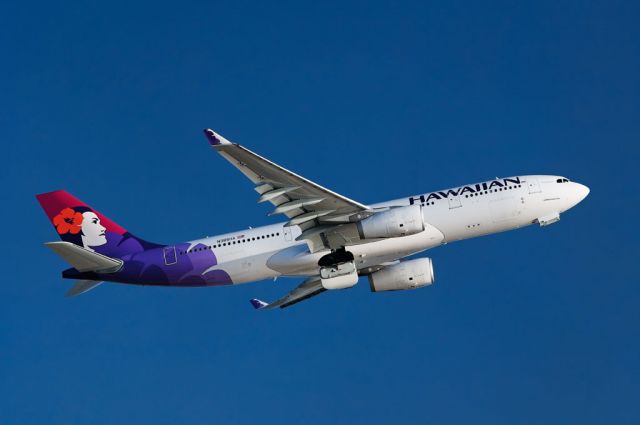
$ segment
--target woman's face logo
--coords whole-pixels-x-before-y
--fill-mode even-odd
[[[103,245],[107,242],[105,234],[106,228],[100,224],[100,220],[96,214],[90,211],[82,213],[83,217],[81,228],[82,240],[84,247],[98,246]]]
[[[68,208],[63,209],[58,215],[53,218],[53,224],[63,240],[74,243],[88,249],[92,247],[104,245],[107,241],[105,232],[106,228],[101,225],[99,217],[92,211],[85,207],[76,207],[76,209]]]

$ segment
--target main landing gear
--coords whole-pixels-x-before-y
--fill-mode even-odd
[[[354,260],[354,255],[343,247],[331,252],[320,259],[318,263],[320,267],[320,274],[322,286],[326,289],[344,289],[355,285],[358,280],[358,275]]]

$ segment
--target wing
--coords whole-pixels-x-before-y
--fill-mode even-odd
[[[222,156],[238,169],[256,185],[255,189],[260,195],[257,202],[270,202],[276,207],[269,215],[284,213],[289,219],[287,226],[299,225],[303,231],[324,224],[330,224],[356,222],[372,214],[372,210],[367,206],[336,193],[317,184],[278,165],[240,145],[230,142],[212,130],[206,128],[204,132],[212,147]]]
[[[321,280],[319,276],[312,276],[304,281],[298,286],[283,297],[270,303],[255,298],[250,300],[250,302],[256,310],[280,308],[285,308],[320,294],[327,290],[321,285]],[[359,276],[365,276],[391,265],[398,264],[400,261],[392,261],[369,267],[358,272]]]
[[[267,303],[258,299],[254,299],[250,300],[251,304],[257,309],[262,309],[285,308],[297,303],[305,300],[326,291],[321,284],[320,278],[316,276],[308,279],[290,292],[285,296],[271,303]]]

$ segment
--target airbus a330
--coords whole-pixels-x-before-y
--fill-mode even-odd
[[[56,191],[36,196],[61,240],[45,244],[72,266],[61,275],[76,281],[66,294],[71,297],[86,292],[105,282],[130,284],[187,287],[232,285],[286,276],[303,278],[303,282],[283,297],[271,303],[252,298],[251,303],[257,309],[284,308],[324,292],[354,287],[362,276],[367,276],[371,291],[380,292],[414,289],[430,285],[435,281],[431,258],[405,258],[447,243],[537,224],[544,226],[560,221],[560,215],[583,200],[590,192],[586,186],[556,175],[525,175],[502,178],[371,204],[364,204],[336,193],[282,167],[238,144],[232,143],[209,128],[204,133],[212,148],[246,176],[254,186],[259,203],[271,203],[274,208],[269,214],[287,216],[285,222],[169,245],[153,243],[140,238],[65,191]]]

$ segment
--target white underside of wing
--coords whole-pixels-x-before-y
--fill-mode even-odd
[[[315,276],[306,280],[283,297],[271,303],[266,303],[263,301],[255,299],[250,301],[256,309],[262,309],[285,308],[292,305],[317,295],[325,291],[322,285],[319,277]]]

